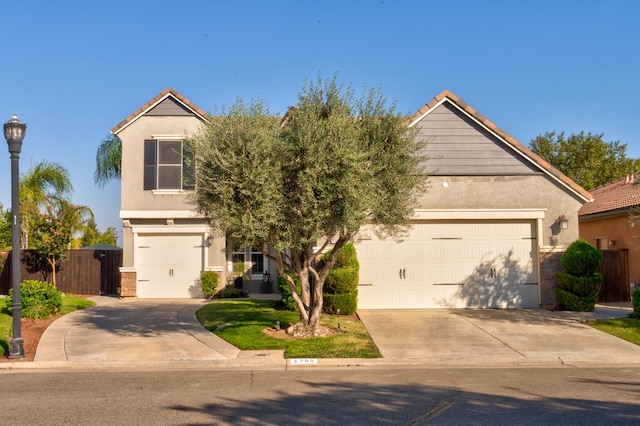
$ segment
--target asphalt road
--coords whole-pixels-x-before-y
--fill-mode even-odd
[[[171,425],[288,425],[303,424],[326,425],[499,425],[556,424],[571,425],[640,424],[640,367],[598,368],[509,368],[505,369],[343,368],[324,369],[314,366],[285,371],[176,370],[172,371],[8,370],[0,371],[0,423],[18,425],[138,424]]]

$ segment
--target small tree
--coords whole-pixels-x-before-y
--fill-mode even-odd
[[[67,257],[67,251],[70,247],[74,231],[78,226],[78,222],[82,216],[82,212],[87,208],[83,206],[76,206],[64,200],[55,199],[51,199],[44,212],[35,219],[34,224],[32,243],[39,257],[46,259],[52,271],[52,283],[56,285],[56,275],[58,264]]]
[[[381,235],[398,235],[406,230],[417,196],[425,187],[425,178],[420,169],[422,144],[414,138],[415,132],[407,128],[405,118],[386,105],[386,99],[376,90],[365,91],[357,101],[349,88],[345,89],[335,78],[323,82],[319,77],[316,84],[306,82],[299,94],[296,106],[291,108],[283,120],[272,117],[263,101],[257,101],[247,105],[240,100],[220,117],[212,117],[194,141],[196,145],[197,185],[192,201],[199,211],[210,218],[215,226],[241,247],[255,247],[277,263],[279,276],[286,279],[299,311],[301,326],[314,328],[318,326],[323,304],[323,288],[325,280],[343,246],[354,238],[364,223],[371,222]],[[333,249],[320,270],[313,266],[331,244]],[[298,297],[295,281],[287,272],[300,279],[301,293]],[[314,278],[313,288],[309,276]]]

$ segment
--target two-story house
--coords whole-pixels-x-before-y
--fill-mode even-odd
[[[418,128],[418,137],[427,140],[429,190],[419,198],[411,229],[402,242],[379,239],[365,226],[355,243],[360,263],[359,309],[458,307],[552,307],[555,303],[553,274],[560,269],[559,260],[565,248],[578,237],[578,209],[592,198],[590,194],[492,123],[451,92],[444,91],[409,118],[407,125]],[[218,271],[225,283],[231,270],[231,261],[241,259],[250,270],[249,290],[255,291],[264,271],[269,265],[259,252],[251,250],[235,253],[223,236],[214,235],[204,218],[195,214],[186,197],[193,186],[193,165],[183,141],[208,119],[206,114],[174,90],[168,88],[117,125],[112,132],[122,140],[122,206],[124,263],[122,270],[122,295],[142,297],[199,297],[197,278],[202,270]]]

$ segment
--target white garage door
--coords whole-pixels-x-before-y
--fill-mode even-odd
[[[141,234],[138,238],[138,246],[136,252],[137,274],[137,297],[142,298],[180,298],[201,297],[202,293],[196,281],[201,273],[203,264],[203,234]]]
[[[537,243],[535,239],[535,223],[531,221],[459,221],[455,222],[432,222],[415,224],[410,231],[410,235],[400,243],[389,239],[381,241],[368,228],[362,233],[364,238],[356,246],[358,258],[360,262],[359,309],[410,309],[433,308],[518,308],[539,307],[537,267]]]

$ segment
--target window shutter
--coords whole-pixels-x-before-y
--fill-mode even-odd
[[[144,176],[143,180],[144,190],[150,190],[157,189],[156,173],[157,163],[157,140],[144,140]]]

